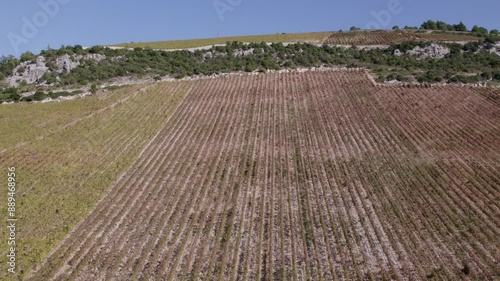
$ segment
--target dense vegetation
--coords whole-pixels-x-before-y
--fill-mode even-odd
[[[497,32],[485,30],[476,26],[471,30],[483,36],[478,41],[465,44],[444,44],[452,51],[442,59],[422,58],[405,53],[417,46],[423,47],[430,46],[430,42],[410,41],[392,45],[386,49],[363,50],[356,47],[346,48],[326,45],[318,46],[306,43],[285,44],[281,43],[257,43],[227,42],[225,46],[214,46],[210,50],[182,51],[161,51],[148,48],[122,49],[115,50],[98,46],[86,49],[78,45],[45,50],[39,54],[45,58],[46,65],[50,71],[45,74],[38,85],[28,85],[21,83],[18,88],[10,88],[4,83],[0,88],[0,102],[41,100],[47,97],[55,97],[75,94],[80,92],[69,93],[57,91],[58,86],[82,86],[94,84],[93,92],[97,91],[94,85],[118,77],[152,77],[158,80],[166,76],[178,78],[197,75],[208,75],[241,71],[245,72],[276,70],[285,68],[331,66],[364,67],[371,69],[377,76],[379,82],[394,80],[405,82],[422,82],[475,83],[483,81],[500,81],[500,57],[489,51],[500,38]],[[56,59],[68,54],[72,59],[76,56],[84,56],[89,54],[103,54],[106,58],[98,62],[94,60],[85,60],[70,72],[57,73]],[[36,55],[26,52],[19,58],[11,57],[0,57],[0,81],[11,74],[15,67],[23,62],[36,60]],[[464,24],[451,25],[440,22],[427,21],[421,27],[427,29],[460,31],[467,30]],[[21,97],[20,94],[29,91],[38,93],[29,97]],[[398,56],[394,55],[396,50],[400,51]]]

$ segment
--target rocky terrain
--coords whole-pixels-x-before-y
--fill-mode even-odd
[[[40,80],[47,72],[51,72],[45,57],[43,56],[38,56],[35,61],[28,61],[20,63],[16,68],[14,68],[12,76],[6,78],[7,84],[11,87],[16,87],[24,81],[27,84],[39,83],[44,82]],[[105,55],[99,54],[73,55],[72,56],[65,54],[55,59],[54,64],[54,70],[51,70],[59,74],[66,72],[70,72],[75,68],[82,64],[85,61],[94,60],[95,62],[99,62],[107,58]]]
[[[44,94],[53,99],[68,95],[93,92],[99,87],[110,83],[114,86],[133,84],[143,80],[158,81],[185,78],[211,77],[226,73],[251,72],[267,72],[279,69],[307,68],[321,66],[354,68],[362,66],[375,72],[378,83],[392,82],[413,83],[433,83],[496,84],[500,79],[500,72],[496,66],[500,62],[494,54],[500,55],[500,44],[458,42],[462,57],[470,67],[466,74],[455,58],[446,55],[457,51],[457,44],[436,43],[409,41],[401,44],[362,46],[351,46],[281,43],[248,43],[232,42],[228,45],[182,50],[166,50],[111,48],[97,46],[85,49],[74,47],[68,49],[54,50],[18,60],[3,75],[1,96],[2,102],[42,100]],[[413,65],[419,68],[421,72],[413,72],[392,68],[396,60],[398,65]],[[395,61],[390,56],[398,57]]]

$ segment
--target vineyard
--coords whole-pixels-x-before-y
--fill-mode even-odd
[[[16,198],[20,224],[18,230],[18,266],[20,275],[39,262],[59,240],[63,238],[75,224],[84,218],[113,182],[134,162],[141,150],[153,137],[171,114],[191,86],[186,84],[141,85],[114,91],[83,99],[61,102],[4,105],[0,108],[2,140],[0,147],[0,166],[4,169],[12,166],[17,167],[20,184]],[[6,254],[7,248],[2,246],[1,253],[2,269],[0,279],[5,280],[7,272]],[[2,237],[8,237],[7,229],[2,227],[0,233]],[[2,214],[6,213],[6,204],[2,204]]]
[[[329,70],[251,75],[183,82],[159,83],[144,89],[123,90],[121,94],[130,99],[111,110],[105,105],[95,113],[99,118],[88,116],[72,127],[57,130],[43,138],[54,139],[6,149],[1,163],[15,162],[24,174],[26,197],[37,201],[25,206],[23,239],[31,242],[25,253],[50,234],[55,223],[67,220],[68,205],[98,203],[84,219],[78,220],[88,208],[72,215],[80,222],[40,260],[25,265],[37,265],[26,277],[30,280],[351,280],[455,280],[466,279],[493,280],[500,277],[500,200],[500,125],[498,90],[454,87],[378,86],[371,82],[365,71],[337,71]],[[78,138],[80,134],[94,140],[92,147]],[[92,189],[103,177],[110,186]],[[67,170],[60,170],[65,161],[72,163]],[[123,151],[127,157],[116,163]],[[112,167],[112,174],[105,170],[104,166]]]
[[[279,34],[248,36],[225,37],[217,38],[169,41],[138,43],[133,42],[121,44],[111,45],[113,47],[137,48],[135,47],[159,49],[179,49],[203,47],[226,43],[235,41],[251,43],[272,42],[280,42],[284,43],[295,42],[307,42],[313,44],[346,45],[387,45],[410,40],[446,42],[450,41],[478,41],[479,38],[471,34],[462,33],[431,31],[418,32],[414,30],[398,30],[394,31],[386,30],[367,31],[329,32],[301,33],[293,34]]]
[[[440,42],[455,41],[477,41],[479,38],[468,34],[454,33],[425,32],[425,33],[403,30],[405,31],[370,31],[348,32],[340,32],[334,33],[327,38],[324,43],[332,45],[388,45],[396,43],[399,43],[410,40],[421,41],[436,41]]]
[[[142,43],[144,42],[135,42],[113,45],[115,47],[135,48],[139,47],[142,48],[165,49],[177,49],[196,48],[210,46],[220,44],[224,44],[235,41],[250,43],[273,42],[280,42],[284,43],[289,42],[304,42],[320,44],[333,33],[329,32],[313,32],[311,33],[289,33],[291,34],[284,33],[264,35],[237,36],[200,39],[166,41],[150,42]]]

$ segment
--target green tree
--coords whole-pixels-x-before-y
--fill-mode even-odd
[[[471,31],[473,33],[475,33],[481,35],[488,35],[488,30],[486,28],[477,26],[478,25],[474,25]]]
[[[400,28],[400,27],[396,25],[391,28],[394,30],[399,30]]]
[[[353,25],[350,29],[350,31],[357,31],[361,30],[361,28],[354,26]]]
[[[467,30],[467,28],[465,24],[461,21],[459,24],[453,25],[453,29],[456,31],[466,32]]]
[[[422,29],[433,30],[437,30],[437,23],[431,20],[427,20],[429,21],[424,22],[421,26]]]
[[[444,31],[452,29],[452,27],[448,24],[442,21],[437,21],[436,24],[438,30],[442,30]]]
[[[490,31],[490,35],[499,35],[500,34],[498,30],[496,29],[494,29]]]

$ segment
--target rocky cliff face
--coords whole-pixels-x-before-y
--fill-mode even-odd
[[[28,61],[22,63],[13,70],[13,74],[11,77],[7,77],[6,80],[9,86],[16,86],[23,81],[29,84],[39,82],[39,80],[49,69],[45,63],[45,57],[39,56],[34,63]]]
[[[13,70],[12,76],[7,77],[6,81],[10,87],[15,87],[24,81],[28,84],[45,82],[44,81],[40,81],[46,72],[54,72],[60,74],[67,72],[68,73],[80,65],[85,61],[92,60],[99,62],[107,58],[105,55],[97,54],[88,54],[84,56],[80,55],[69,55],[67,54],[53,59],[53,65],[56,65],[52,69],[47,66],[46,58],[42,56],[38,56],[34,62],[32,61],[23,62]]]
[[[421,58],[444,58],[449,52],[450,54],[450,49],[441,45],[435,44],[434,43],[430,45],[430,46],[422,48],[418,46],[412,50],[408,51],[407,54],[419,56],[417,57]]]

